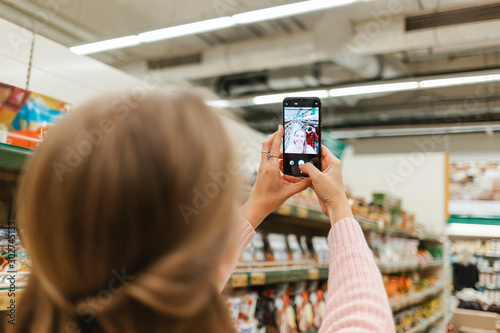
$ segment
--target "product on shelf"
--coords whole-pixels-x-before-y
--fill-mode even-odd
[[[383,280],[387,294],[388,298],[391,299],[409,295],[415,292],[419,292],[431,288],[438,287],[441,285],[441,281],[439,277],[435,275],[423,275],[423,273],[414,273],[410,275],[395,276],[383,275]]]
[[[8,228],[0,229],[0,288],[5,288],[9,286],[10,282],[8,279],[13,272],[16,272],[16,282],[26,282],[28,278],[29,274],[28,274],[31,270],[31,261],[27,252],[22,246],[18,235],[15,230],[9,230]]]
[[[312,237],[313,253],[313,258],[318,264],[319,265],[328,265],[329,261],[329,255],[328,242],[326,238],[327,237],[320,237],[314,236],[316,237]]]
[[[443,309],[443,303],[440,298],[436,298],[425,302],[417,306],[414,306],[394,314],[394,318],[396,327],[396,333],[404,333],[410,330],[423,325],[427,319],[431,317]]]
[[[374,254],[376,261],[380,264],[388,265],[392,264],[403,265],[417,265],[419,262],[419,251],[418,249],[419,241],[414,239],[394,237],[383,235],[373,232],[371,232],[368,238],[368,242]]]
[[[289,260],[288,254],[288,250],[285,235],[281,234],[269,233],[266,238],[272,255],[272,261],[281,262],[285,262]]]
[[[307,246],[306,236],[302,235],[300,238],[300,243],[302,250],[303,254],[303,258],[304,260],[308,260],[312,259],[311,252],[309,249],[308,244]]]
[[[262,262],[266,260],[265,253],[265,244],[261,233],[256,233],[251,242],[254,252],[254,261],[257,262]]]
[[[303,255],[301,247],[298,241],[297,236],[293,234],[289,234],[288,236],[287,234],[287,240],[288,248],[290,252],[289,255],[289,259],[292,260],[296,261],[300,261],[303,259]]]
[[[314,318],[313,319],[314,326],[319,329],[323,320],[326,307],[326,302],[325,298],[324,291],[320,289],[317,290],[310,293],[310,300],[312,305]]]

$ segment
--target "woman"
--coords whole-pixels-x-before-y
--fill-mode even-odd
[[[50,131],[29,162],[19,193],[18,220],[25,246],[31,254],[33,265],[32,274],[17,306],[16,326],[7,325],[7,332],[26,333],[79,332],[83,333],[234,332],[225,303],[219,294],[242,252],[265,217],[292,195],[312,186],[317,193],[323,210],[329,216],[333,226],[329,237],[331,254],[330,289],[322,332],[391,332],[395,329],[380,275],[358,225],[354,219],[343,191],[340,164],[325,148],[323,173],[307,163],[303,168],[311,178],[288,184],[280,175],[278,158],[283,131],[282,127],[262,144],[263,152],[258,176],[248,200],[241,208],[236,207],[240,183],[234,171],[234,155],[229,138],[219,116],[207,106],[199,95],[189,90],[173,89],[150,92],[140,98],[121,103],[121,94],[110,94],[94,100],[75,110]]]
[[[293,138],[293,144],[289,144],[288,148],[286,149],[286,153],[303,154],[314,154],[316,153],[313,147],[312,147],[306,143],[306,133],[303,129],[299,129],[295,131]]]

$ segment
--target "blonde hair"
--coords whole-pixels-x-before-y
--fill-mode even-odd
[[[126,98],[126,92],[102,96],[76,109],[51,130],[32,158],[23,177],[18,198],[18,221],[23,241],[32,258],[33,266],[31,276],[17,308],[15,333],[84,332],[129,333],[142,332],[195,332],[201,329],[205,332],[228,332],[233,330],[226,307],[217,290],[215,279],[221,257],[228,246],[236,213],[234,200],[239,184],[225,169],[233,157],[233,150],[219,116],[191,89],[178,89],[156,90]],[[213,179],[223,173],[224,183]]]

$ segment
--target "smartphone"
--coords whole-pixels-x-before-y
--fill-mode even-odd
[[[284,99],[283,104],[283,124],[284,128],[283,145],[283,174],[298,177],[308,177],[308,175],[300,170],[299,166],[305,163],[312,162],[314,166],[321,170],[321,100],[316,97],[289,97]]]

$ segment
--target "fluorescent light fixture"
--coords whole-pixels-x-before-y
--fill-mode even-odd
[[[310,1],[305,1],[284,5],[261,9],[238,14],[233,15],[232,18],[237,24],[246,24],[269,20],[279,18],[291,16],[324,9],[347,5],[356,2],[356,0],[308,0]]]
[[[81,55],[90,54],[105,51],[133,46],[137,45],[141,43],[137,35],[130,35],[132,36],[127,36],[96,42],[82,45],[71,47],[70,50],[74,53]]]
[[[207,101],[206,104],[213,107],[218,108],[225,108],[230,107],[231,103],[227,100],[214,100],[212,101]]]
[[[277,103],[281,103],[285,97],[313,97],[324,98],[329,96],[328,91],[326,90],[315,90],[311,91],[306,91],[274,94],[257,96],[252,98],[249,103],[255,105],[260,105]]]
[[[170,39],[182,36],[190,35],[205,32],[226,28],[235,25],[234,21],[229,17],[227,16],[218,18],[195,22],[151,31],[142,33],[141,32],[138,36],[141,42],[154,42],[156,41]]]
[[[227,28],[237,24],[241,25],[311,12],[351,4],[359,0],[309,0],[295,3],[256,10],[234,15],[230,17],[228,16],[201,21],[149,31],[135,35],[123,37],[87,44],[71,47],[70,50],[75,53],[80,55],[89,54],[132,46],[144,43],[152,42],[169,39],[200,33]]]
[[[338,97],[367,94],[387,92],[390,92],[419,89],[419,83],[415,81],[410,82],[401,82],[395,83],[379,84],[359,86],[348,87],[342,88],[335,88],[330,90],[329,93],[330,97]]]
[[[480,133],[488,130],[495,131],[500,131],[500,125],[472,125],[470,126],[452,126],[430,127],[399,128],[377,128],[369,129],[347,130],[336,130],[331,132],[333,136],[340,139],[359,138],[386,137],[408,136],[431,135],[465,133]]]
[[[462,85],[491,82],[500,81],[500,74],[492,74],[490,75],[484,75],[470,76],[450,78],[429,80],[424,80],[419,82],[420,88],[431,88]]]

